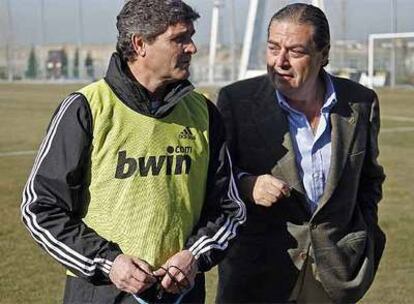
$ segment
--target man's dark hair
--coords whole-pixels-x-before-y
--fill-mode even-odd
[[[132,37],[136,34],[141,36],[147,42],[151,42],[159,35],[165,32],[170,25],[174,25],[180,22],[192,22],[199,18],[199,14],[188,5],[180,0],[128,0],[125,4],[117,17],[118,40],[116,48],[118,52],[125,61],[134,61],[136,57],[136,53],[133,48],[132,43]]]
[[[301,3],[295,3],[286,6],[274,14],[271,19],[269,23],[268,30],[268,36],[272,22],[279,21],[290,21],[297,24],[308,24],[313,26],[313,40],[318,51],[326,49],[329,53],[330,45],[330,33],[329,24],[325,14],[322,10],[315,6],[309,4]],[[328,59],[324,65],[324,66],[328,64]]]

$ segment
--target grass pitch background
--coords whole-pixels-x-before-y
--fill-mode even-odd
[[[60,101],[69,93],[79,88],[79,85],[42,85],[0,84],[0,224],[0,303],[61,303],[64,284],[65,273],[62,267],[37,246],[21,223],[20,214],[21,193],[31,169],[35,155],[31,153],[24,155],[8,155],[7,152],[26,151],[37,150],[51,116]],[[383,258],[375,282],[361,303],[414,303],[414,187],[414,90],[379,90],[382,119],[382,127],[380,139],[380,161],[385,168],[387,178],[384,187],[384,198],[379,207],[380,222],[387,235],[387,243]],[[206,303],[213,303],[217,271],[213,270],[207,276],[208,297]],[[203,89],[213,100],[216,96],[216,89]]]

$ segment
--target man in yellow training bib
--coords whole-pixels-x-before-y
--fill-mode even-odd
[[[33,237],[49,254],[68,269],[63,303],[106,303],[203,302],[205,297],[203,273],[219,262],[237,233],[238,227],[245,222],[245,207],[238,194],[232,173],[231,160],[226,148],[223,123],[214,105],[203,96],[193,91],[193,87],[188,80],[191,59],[197,50],[192,38],[195,32],[193,23],[199,16],[191,7],[179,0],[131,0],[126,2],[117,18],[118,37],[117,52],[113,54],[105,78],[89,85],[70,95],[60,104],[51,121],[23,193],[23,200],[21,208],[23,221]]]

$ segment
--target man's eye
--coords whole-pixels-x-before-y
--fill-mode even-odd
[[[183,36],[179,36],[175,38],[174,37],[174,41],[177,43],[184,44],[184,43],[188,43],[191,39],[191,37]]]
[[[289,51],[290,56],[294,58],[298,58],[304,56],[306,54],[304,50],[300,50],[294,49]]]
[[[280,50],[280,48],[276,46],[269,45],[268,48],[270,52],[274,53],[278,53]]]

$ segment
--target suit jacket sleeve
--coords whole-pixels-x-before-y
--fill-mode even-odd
[[[235,148],[237,144],[235,141],[236,139],[233,134],[234,134],[233,130],[234,126],[233,123],[234,123],[232,110],[231,103],[231,99],[228,93],[225,88],[220,90],[217,101],[217,107],[220,112],[222,116],[226,131],[226,138],[231,155],[236,159],[236,155],[237,151]]]
[[[63,101],[54,115],[38,152],[34,165],[23,192],[23,201],[21,206],[22,220],[36,242],[55,259],[76,275],[91,281],[109,281],[108,275],[114,259],[121,251],[118,245],[103,238],[85,224],[82,219],[86,211],[87,197],[87,179],[91,140],[91,115],[85,98],[79,94],[72,94]]]
[[[236,142],[237,138],[234,136],[235,132],[234,127],[235,129],[234,123],[236,122],[233,118],[233,113],[231,103],[231,96],[229,96],[229,92],[224,88],[220,90],[217,102],[217,107],[219,111],[222,116],[226,131],[226,140],[230,154],[235,164],[233,168],[237,184],[242,176],[250,175],[250,172],[247,172],[237,166],[239,156],[237,147],[238,143]]]
[[[201,212],[200,219],[186,245],[196,258],[198,265],[200,271],[207,271],[218,263],[224,257],[227,250],[237,235],[239,229],[246,219],[245,205],[239,196],[235,181],[231,158],[226,145],[224,126],[220,114],[212,103],[208,102],[210,122],[209,133],[210,158],[208,170],[206,193],[205,201]]]
[[[378,222],[378,216],[377,214],[378,208],[377,206],[382,197],[382,184],[385,178],[382,166],[379,165],[377,159],[379,154],[378,143],[378,136],[380,127],[379,104],[377,95],[374,92],[374,95],[370,110],[367,146],[363,167],[362,169],[360,183],[358,193],[358,200],[360,207],[368,226],[372,225],[376,226]]]

